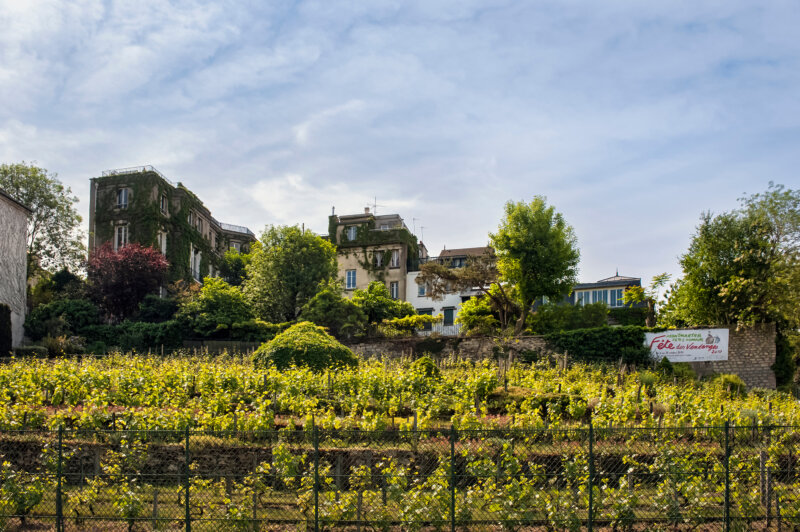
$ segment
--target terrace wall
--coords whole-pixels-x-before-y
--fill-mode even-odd
[[[390,339],[374,339],[348,345],[354,352],[363,356],[387,356],[391,357],[416,356],[428,353],[436,357],[446,357],[454,354],[460,356],[477,360],[488,358],[508,357],[512,361],[523,351],[532,350],[543,354],[550,352],[542,336],[524,336],[508,341],[503,349],[501,339],[489,337],[443,337],[439,338],[421,337]],[[776,381],[772,367],[775,362],[776,353],[775,338],[776,333],[774,324],[759,324],[737,330],[736,326],[729,326],[729,352],[727,361],[701,362],[691,363],[694,370],[699,376],[723,373],[730,373],[739,375],[749,387],[776,388]]]

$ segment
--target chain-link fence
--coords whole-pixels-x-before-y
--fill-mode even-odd
[[[0,433],[0,528],[74,530],[415,530],[800,530],[800,432],[797,427],[770,426],[679,428],[620,428],[590,426],[572,429],[518,430],[337,431],[298,428],[263,432],[125,431],[8,431]]]

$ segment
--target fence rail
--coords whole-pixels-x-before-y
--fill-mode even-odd
[[[108,529],[121,525],[131,530],[271,530],[300,527],[309,530],[653,530],[798,530],[800,516],[800,427],[758,425],[733,427],[728,424],[714,427],[642,428],[585,427],[570,429],[512,430],[343,431],[312,428],[254,432],[233,431],[221,432],[100,430],[0,431],[0,528],[47,528],[59,531]]]

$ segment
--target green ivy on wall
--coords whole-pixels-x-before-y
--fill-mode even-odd
[[[201,277],[208,276],[212,267],[217,268],[220,252],[228,243],[228,237],[218,232],[217,249],[212,249],[209,240],[188,223],[189,212],[202,212],[205,208],[197,196],[180,184],[176,188],[163,181],[156,173],[146,172],[141,174],[132,174],[104,177],[97,180],[97,195],[95,204],[94,237],[98,246],[115,238],[115,229],[117,222],[123,221],[128,224],[128,238],[130,242],[137,242],[143,245],[157,247],[159,232],[163,230],[167,235],[166,257],[170,263],[168,282],[192,279],[190,264],[190,247],[201,251],[201,261],[199,267]],[[116,191],[123,186],[129,190],[129,200],[127,209],[117,209]],[[168,214],[161,213],[160,198],[166,194],[168,205]]]

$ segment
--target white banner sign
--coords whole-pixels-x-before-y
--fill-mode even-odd
[[[671,330],[655,333],[646,333],[646,345],[650,348],[651,354],[657,361],[665,357],[671,362],[728,361],[729,329],[698,329],[696,330]]]

